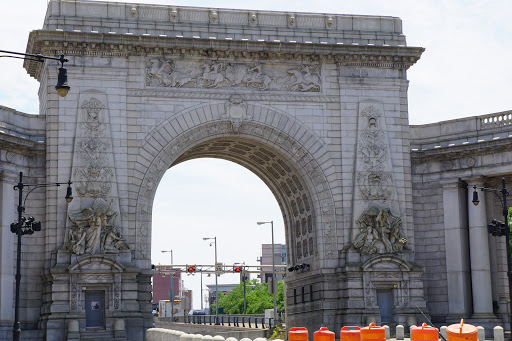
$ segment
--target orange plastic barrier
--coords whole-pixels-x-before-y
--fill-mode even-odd
[[[410,336],[411,341],[438,341],[439,337],[437,329],[433,327],[429,326],[425,323],[423,323],[421,327],[416,327],[411,329]]]
[[[361,337],[360,332],[360,328],[356,326],[346,326],[340,329],[340,341],[360,341]]]
[[[293,327],[289,329],[289,335],[288,340],[291,341],[308,341],[308,331],[306,328],[302,327]]]
[[[327,327],[321,327],[318,331],[314,332],[314,341],[334,341],[335,339],[335,333],[331,331],[329,331]]]
[[[464,324],[463,318],[459,324],[455,324],[448,326],[446,330],[447,334],[447,341],[477,341],[478,337],[477,332],[477,328],[470,324]]]
[[[371,323],[368,327],[364,327],[360,329],[361,341],[386,341],[385,334],[385,328],[383,327],[376,326],[375,323]]]

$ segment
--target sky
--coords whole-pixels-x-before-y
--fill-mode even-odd
[[[508,0],[483,1],[471,0],[367,0],[345,1],[322,0],[310,1],[230,1],[226,0],[202,1],[138,0],[125,2],[224,8],[344,14],[379,15],[400,17],[408,45],[426,48],[420,60],[408,70],[409,88],[409,122],[415,125],[493,113],[512,109],[512,2]],[[170,264],[170,255],[160,250],[173,250],[174,264],[214,264],[214,248],[201,238],[217,236],[218,242],[218,260],[229,265],[239,261],[253,266],[261,253],[261,243],[271,243],[270,225],[257,226],[255,222],[274,220],[275,243],[284,242],[284,227],[278,204],[269,190],[254,174],[239,166],[223,160],[201,159],[186,162],[170,169],[161,181],[155,199],[153,214],[152,260],[156,264]],[[0,9],[0,50],[25,52],[29,31],[41,28],[46,11],[47,0],[21,0],[17,1],[1,1]],[[39,83],[27,75],[20,59],[0,58],[0,105],[37,115],[39,106],[37,94]],[[200,308],[199,275],[185,277],[185,286],[194,290],[194,308]],[[237,282],[236,276],[220,276],[219,283]],[[204,284],[214,284],[214,277],[204,277]]]

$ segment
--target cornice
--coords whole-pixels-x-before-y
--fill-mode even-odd
[[[414,164],[420,164],[433,162],[437,161],[440,162],[453,160],[459,158],[493,154],[504,152],[512,152],[512,143],[511,139],[499,139],[501,140],[488,141],[458,146],[449,147],[425,150],[423,151],[411,151],[411,162]]]
[[[419,60],[425,48],[399,46],[345,45],[247,41],[197,39],[93,33],[37,30],[30,33],[27,49],[27,53],[38,54],[59,54],[63,53],[67,56],[96,56],[119,57],[153,55],[162,55],[176,57],[194,57],[198,58],[239,60],[313,62],[333,62],[341,66],[407,69]],[[32,61],[25,61],[25,67],[31,76],[37,78],[39,63]]]
[[[46,149],[46,142],[38,142],[6,134],[0,133],[0,149],[17,153],[24,155],[44,154]]]

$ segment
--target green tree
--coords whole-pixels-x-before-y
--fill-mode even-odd
[[[265,309],[273,309],[273,295],[268,293],[268,288],[266,283],[259,283],[255,278],[251,281],[246,283],[246,310],[247,314],[263,314]],[[244,306],[244,292],[243,283],[241,283],[232,290],[231,292],[219,297],[219,307],[222,307],[225,314],[243,314]],[[277,309],[284,311],[284,285],[281,280],[278,284],[278,292],[276,296],[276,301]],[[212,308],[215,309],[215,304]]]

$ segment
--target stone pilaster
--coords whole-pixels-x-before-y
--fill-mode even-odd
[[[2,332],[3,328],[11,330],[14,317],[13,300],[14,286],[14,268],[15,236],[10,230],[10,224],[14,222],[16,218],[15,214],[14,197],[14,193],[13,187],[16,183],[16,175],[5,172],[0,172],[0,228],[0,340],[3,336]]]
[[[470,316],[472,308],[471,293],[471,279],[469,249],[469,241],[467,223],[466,189],[463,183],[458,179],[441,180],[443,191],[443,203],[445,234],[445,241],[448,294],[449,315]]]
[[[486,202],[484,192],[479,192],[480,205],[474,206],[472,202],[472,196],[471,187],[475,184],[478,188],[483,186],[483,178],[475,178],[468,181],[468,191],[471,195],[468,195],[468,213],[471,272],[473,307],[473,317],[493,317],[490,262],[489,244],[487,227],[488,221],[486,213]]]

